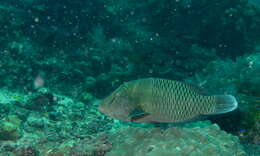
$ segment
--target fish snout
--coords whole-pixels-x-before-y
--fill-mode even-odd
[[[98,107],[98,111],[104,113],[105,113],[105,110],[104,106],[100,105]]]

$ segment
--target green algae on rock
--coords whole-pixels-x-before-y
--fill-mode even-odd
[[[158,128],[148,129],[129,127],[123,127],[117,131],[114,131],[112,135],[109,137],[113,145],[112,149],[105,156],[113,156],[117,155],[124,156],[170,156],[174,154],[176,156],[182,156],[186,155],[193,156],[199,156],[203,155],[212,156],[219,156],[217,155],[226,156],[236,155],[239,156],[244,156],[248,155],[244,151],[242,145],[240,145],[238,137],[234,136],[223,131],[215,124],[213,124],[202,122],[198,122],[192,125],[196,126],[185,128],[187,127],[172,127],[166,130],[162,130]]]
[[[21,120],[15,115],[11,115],[1,120],[0,121],[1,125],[0,123],[0,141],[3,140],[15,140],[19,139],[22,135],[22,131],[20,127],[21,125]]]

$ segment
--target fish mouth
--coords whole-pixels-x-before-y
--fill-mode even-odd
[[[128,114],[121,113],[117,112],[112,112],[116,110],[111,111],[103,106],[102,105],[98,107],[98,110],[105,115],[114,119],[115,119],[123,121],[130,121],[130,116],[129,118]]]
[[[102,113],[107,116],[112,116],[110,117],[115,116],[110,112],[104,107],[102,106],[99,106],[98,109],[98,111]]]
[[[103,113],[104,112],[104,108],[100,105],[99,107],[98,105],[98,111]]]
[[[105,98],[105,100],[104,98],[100,104],[99,103],[98,109],[100,112],[105,113],[107,109],[106,107],[110,105],[114,102],[115,98],[116,97],[111,96],[113,97],[109,96]]]

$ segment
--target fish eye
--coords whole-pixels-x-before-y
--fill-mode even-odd
[[[119,88],[118,86],[118,89],[116,89],[115,93],[116,91],[115,95],[121,95],[123,91],[124,93],[127,89],[127,85],[126,84],[122,84]]]
[[[123,89],[126,89],[127,88],[127,84],[125,83],[123,83],[122,86]]]
[[[123,84],[116,89],[113,93],[112,96],[114,96],[114,98],[124,96],[127,94],[127,89],[128,87],[125,83]]]
[[[126,88],[127,87],[126,84],[123,84],[123,88]]]

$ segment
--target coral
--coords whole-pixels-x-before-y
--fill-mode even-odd
[[[89,136],[85,136],[77,137],[73,139],[68,137],[53,142],[49,139],[46,140],[39,137],[24,138],[13,144],[9,143],[1,146],[4,147],[5,151],[9,151],[21,155],[26,153],[31,155],[38,154],[48,156],[68,156],[72,155],[77,156],[85,155],[90,156],[113,156],[118,155],[122,156],[126,155],[137,156],[153,156],[157,155],[166,156],[174,154],[182,156],[185,155],[221,155],[226,156],[232,155],[247,156],[239,142],[238,137],[234,136],[223,131],[215,124],[203,121],[204,122],[199,122],[187,124],[180,126],[171,126],[166,129],[146,127],[137,127],[126,125],[115,128],[105,132]],[[33,146],[24,146],[24,142],[34,142]],[[0,152],[4,153],[4,151],[0,148]]]
[[[30,112],[23,111],[16,115],[6,115],[2,125],[12,125],[17,128],[14,132],[20,132],[18,137],[12,137],[15,133],[3,134],[11,141],[0,144],[0,153],[6,155],[7,153],[24,154],[54,156],[84,155],[95,156],[124,155],[127,153],[131,155],[170,155],[174,153],[181,155],[185,154],[196,155],[215,155],[217,151],[224,155],[232,155],[236,150],[238,155],[245,155],[239,142],[237,137],[231,135],[221,130],[216,124],[212,124],[208,122],[200,122],[190,123],[183,125],[170,125],[162,129],[151,124],[140,124],[124,123],[113,120],[100,114],[96,110],[97,103],[95,102],[91,105],[87,105],[62,95],[56,94],[50,91],[48,92],[56,97],[55,104],[50,112],[35,112],[35,110],[27,110]],[[23,96],[24,100],[16,97],[15,100],[27,103],[26,98],[31,99],[32,96]],[[13,101],[10,107],[19,110],[23,107],[15,107],[15,101]],[[250,136],[256,135],[258,128],[250,133]],[[19,130],[23,126],[23,136]],[[23,122],[18,118],[23,116]],[[251,138],[256,142],[257,137]],[[13,141],[10,139],[16,139]],[[12,97],[11,93],[9,96]]]
[[[238,137],[233,136],[223,131],[215,124],[206,124],[202,122],[199,122],[191,127],[172,127],[168,129],[164,130],[157,128],[149,129],[129,127],[128,128],[124,127],[115,132],[110,136],[109,140],[111,140],[113,147],[105,156],[112,156],[116,155],[125,156],[129,155],[134,156],[157,156],[155,155],[166,156],[173,154],[177,156],[192,155],[224,155],[222,156],[236,155],[245,156],[246,154],[243,149],[239,142]]]
[[[34,91],[35,92],[30,92],[30,94],[24,94],[24,93],[18,96],[13,97],[15,98],[14,102],[17,106],[25,108],[29,110],[40,111],[44,112],[52,110],[51,109],[51,108],[55,103],[55,98],[54,96],[48,88],[40,88]]]
[[[75,143],[72,147],[70,153],[70,155],[81,156],[79,155],[97,156],[104,156],[108,150],[109,151],[112,147],[112,144],[109,142],[105,136],[100,136],[94,139],[88,138]]]
[[[23,151],[37,149],[49,149],[45,152],[51,155],[63,155],[63,147],[66,155],[70,152],[76,155],[89,153],[93,155],[104,155],[108,150],[120,152],[125,144],[118,145],[117,137],[112,138],[116,146],[112,148],[96,144],[91,149],[83,143],[95,144],[85,137],[129,125],[136,127],[150,128],[154,125],[136,125],[129,123],[123,123],[104,116],[97,112],[95,98],[103,98],[125,81],[146,77],[158,77],[198,83],[200,87],[208,88],[208,92],[212,94],[233,94],[239,99],[239,109],[231,113],[211,118],[211,120],[218,123],[222,129],[240,136],[240,129],[246,130],[240,140],[245,140],[255,145],[259,143],[258,130],[259,103],[255,101],[259,95],[260,59],[259,53],[260,15],[259,8],[252,5],[246,0],[150,0],[146,1],[134,0],[63,0],[51,1],[31,0],[18,1],[12,0],[1,0],[0,9],[0,115],[1,122],[0,127],[1,140],[6,139],[0,145],[0,154],[7,155],[16,151],[18,147]],[[232,152],[233,144],[225,150],[226,145],[218,142],[223,133],[219,131],[220,135],[213,139],[214,143],[200,150],[195,150],[188,154],[195,155],[204,152],[214,152],[216,145],[221,145],[220,152]],[[129,132],[129,139],[131,144],[131,130],[146,133],[154,137],[161,139],[170,132],[183,134],[178,128],[165,131],[152,135],[150,130],[138,128],[121,129],[122,132]],[[158,151],[156,147],[165,147],[160,140],[155,146],[144,143],[148,147],[136,146],[143,149],[137,150],[148,155],[153,155]],[[194,148],[187,140],[177,140],[184,145],[187,152]],[[166,153],[174,151],[178,153],[179,146],[172,144]],[[191,140],[196,140],[197,135],[184,128],[183,133],[192,134]],[[198,135],[200,139],[204,129]],[[149,141],[156,142],[152,139],[144,138]],[[119,132],[120,136],[128,136]],[[210,131],[215,128],[208,126]],[[29,146],[36,143],[37,147]],[[230,143],[236,142],[231,138]]]
[[[250,142],[251,143],[259,146],[260,144],[260,124],[259,120],[257,120],[252,127],[252,128],[249,129],[243,133],[241,132],[239,136],[240,137],[242,142],[246,143]]]
[[[221,93],[229,94],[233,94],[235,95],[242,94],[253,97],[257,97],[260,90],[259,82],[260,72],[260,66],[259,62],[260,58],[259,52],[255,54],[247,55],[240,57],[235,60],[226,59],[224,60],[220,59],[210,62],[207,67],[202,70],[202,71],[197,73],[193,78],[189,78],[186,80],[194,83],[201,84],[200,86],[207,89],[210,94],[223,94]]]
[[[248,131],[252,131],[255,124],[256,126],[259,119],[259,96],[260,88],[259,83],[260,79],[260,53],[255,54],[247,55],[239,57],[235,60],[226,59],[224,60],[217,60],[213,61],[205,68],[201,72],[197,73],[196,77],[190,78],[185,80],[187,81],[199,84],[201,87],[205,88],[209,94],[232,94],[236,96],[239,101],[239,105],[238,110],[228,114],[220,116],[221,117],[215,116],[211,117],[212,121],[217,122],[222,128],[235,134],[238,134],[241,129]],[[246,140],[249,142],[253,143],[252,135],[244,135],[242,140]]]
[[[18,149],[17,150],[15,153],[15,156],[37,156],[38,154],[37,150],[33,147],[29,146],[25,147],[27,146],[23,147],[21,147]]]
[[[80,101],[85,102],[83,103],[88,102],[89,102],[93,100],[94,99],[93,95],[87,92],[83,92],[80,96],[79,99],[80,97]]]
[[[259,17],[259,11],[244,1],[232,1],[220,0],[206,1],[202,0],[190,1],[151,0],[147,1],[112,0],[98,1],[92,0],[84,2],[78,0],[74,2],[68,1],[56,2],[49,5],[48,1],[31,0],[17,3],[15,8],[11,2],[4,0],[1,6],[0,26],[4,28],[0,32],[2,34],[0,38],[1,44],[0,52],[1,56],[0,66],[4,69],[0,71],[1,84],[13,88],[21,88],[31,92],[35,87],[32,82],[40,75],[44,82],[44,87],[50,87],[76,96],[85,90],[98,98],[103,97],[122,82],[142,77],[154,76],[167,78],[182,79],[192,76],[197,72],[206,67],[209,62],[216,59],[220,56],[233,58],[251,52],[259,39]],[[24,29],[30,26],[32,29]],[[31,11],[29,15],[26,10]]]
[[[22,135],[22,132],[20,128],[21,124],[21,120],[16,116],[15,115],[11,115],[9,116],[8,116],[0,121],[1,122],[0,129],[0,140],[15,140],[19,139]]]
[[[35,128],[42,129],[45,127],[47,127],[48,123],[49,125],[49,120],[44,117],[39,115],[40,114],[34,113],[30,113],[27,119],[26,124],[29,124],[27,125]]]

